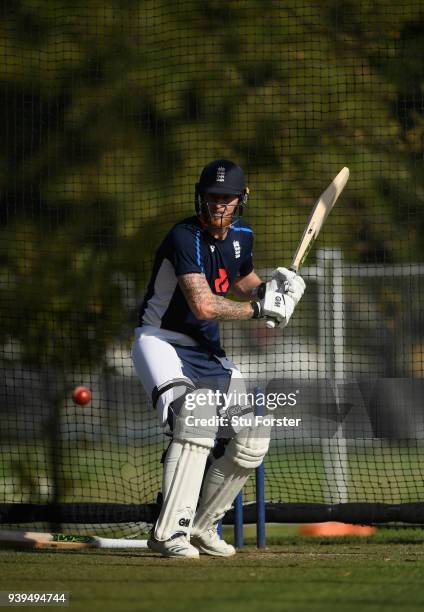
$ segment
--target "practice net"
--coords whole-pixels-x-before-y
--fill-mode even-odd
[[[50,523],[92,533],[136,534],[153,522],[162,473],[161,455],[168,442],[132,368],[130,351],[137,310],[150,274],[155,250],[173,223],[194,213],[194,184],[207,161],[225,156],[244,167],[251,193],[245,216],[255,231],[254,265],[267,279],[273,267],[289,264],[315,199],[344,165],[352,175],[304,268],[307,291],[287,329],[268,330],[262,322],[228,322],[222,325],[223,346],[245,375],[250,387],[283,381],[289,391],[299,391],[298,411],[305,426],[273,428],[271,448],[265,462],[265,495],[275,521],[327,520],[336,506],[348,520],[424,522],[424,417],[422,407],[424,371],[423,264],[424,194],[424,107],[423,94],[424,14],[420,0],[338,2],[305,0],[264,4],[262,0],[138,1],[25,0],[0,7],[1,198],[1,251],[0,522],[5,524]],[[93,391],[92,403],[83,407],[72,403],[71,390],[82,383]],[[245,486],[244,501],[254,501],[254,481]]]

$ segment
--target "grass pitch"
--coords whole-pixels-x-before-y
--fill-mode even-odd
[[[24,551],[0,550],[0,590],[23,591],[67,591],[70,595],[70,609],[75,610],[105,610],[178,611],[200,610],[208,612],[305,611],[312,612],[333,610],[370,612],[379,611],[417,610],[424,608],[424,538],[421,530],[380,530],[371,538],[308,538],[291,534],[292,529],[271,526],[268,530],[268,549],[256,551],[251,538],[247,538],[248,545],[233,558],[223,559],[202,556],[198,561],[168,560],[148,551]]]

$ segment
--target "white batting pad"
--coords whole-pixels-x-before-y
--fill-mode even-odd
[[[224,454],[223,456],[213,462],[207,472],[203,485],[202,497],[198,509],[196,513],[192,531],[196,535],[204,532],[211,527],[224,516],[225,512],[230,508],[235,498],[243,487],[253,470],[239,467]]]
[[[199,495],[209,448],[188,442],[183,444],[173,478],[163,502],[161,511],[155,527],[154,535],[157,540],[162,541],[168,540],[171,536],[178,532],[182,532],[189,535]]]
[[[202,496],[195,518],[193,526],[193,533],[198,534],[202,533],[223,517],[244,485],[248,478],[262,462],[269,448],[270,436],[270,427],[259,426],[246,428],[239,432],[229,443],[223,456],[213,462],[208,471],[204,482]]]
[[[214,443],[217,430],[217,424],[213,422],[202,426],[191,424],[189,417],[195,416],[206,421],[217,413],[215,404],[200,405],[192,410],[187,408],[188,401],[181,408],[180,412],[175,418],[174,438],[169,450],[170,456],[169,461],[165,460],[164,484],[162,509],[155,527],[154,535],[157,540],[164,541],[168,539],[177,532],[182,532],[189,535],[196,509],[208,454]],[[191,394],[195,404],[196,394],[204,394],[207,389],[200,389]]]

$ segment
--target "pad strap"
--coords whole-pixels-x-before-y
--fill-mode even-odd
[[[152,398],[153,408],[156,408],[156,405],[161,395],[166,392],[173,388],[178,387],[185,386],[188,391],[193,391],[195,388],[195,386],[191,380],[187,378],[176,378],[161,385],[154,387],[151,394]]]

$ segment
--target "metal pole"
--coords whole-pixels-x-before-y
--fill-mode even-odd
[[[319,337],[320,353],[324,360],[323,375],[327,386],[331,385],[337,404],[339,401],[337,383],[342,383],[344,379],[344,331],[343,276],[342,255],[339,249],[322,248],[318,250],[317,255],[318,266],[322,269],[323,275],[318,277],[319,317]],[[343,425],[341,421],[336,427],[336,431],[329,437],[322,440],[322,451],[324,468],[326,479],[326,491],[325,495],[327,503],[344,503],[348,501],[347,473],[348,464],[346,440],[343,435]]]
[[[265,503],[265,481],[264,462],[262,462],[260,466],[256,468],[255,473],[256,497],[256,517],[257,523],[256,527],[257,543],[257,548],[264,548],[266,545],[266,526]],[[254,389],[255,405],[255,416],[264,416],[264,406],[257,403],[256,399],[261,390],[259,386]]]
[[[235,547],[238,549],[242,548],[244,544],[243,537],[243,494],[241,491],[236,498],[234,502],[234,535]]]

